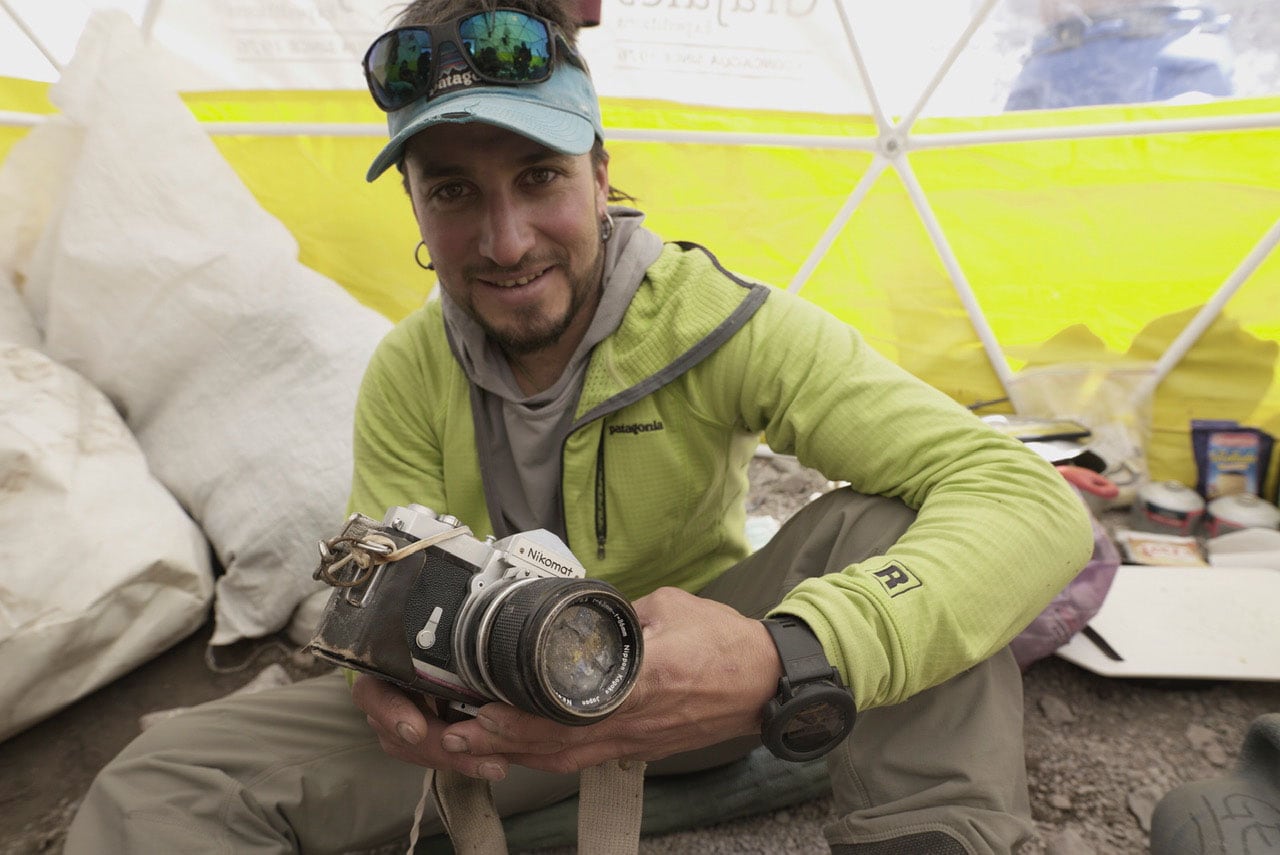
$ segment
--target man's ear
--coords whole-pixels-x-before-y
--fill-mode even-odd
[[[607,158],[599,162],[594,163],[594,175],[598,214],[598,218],[603,219],[606,214],[610,192]]]

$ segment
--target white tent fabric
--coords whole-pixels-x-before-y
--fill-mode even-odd
[[[615,0],[604,4],[601,26],[584,29],[579,36],[598,90],[604,98],[661,98],[684,104],[714,107],[765,108],[838,114],[908,115],[927,93],[922,113],[953,116],[998,112],[1027,47],[1042,24],[1038,0],[839,0],[795,0],[769,3],[711,2],[661,3]],[[372,0],[239,0],[62,0],[55,6],[44,0],[0,0],[14,27],[0,27],[0,75],[51,81],[72,56],[83,26],[94,9],[117,8],[130,15],[146,35],[171,53],[167,82],[178,90],[253,89],[363,89],[358,61],[373,38],[386,29],[401,5]],[[1272,0],[1228,0],[1265,16]],[[1270,58],[1264,53],[1247,60],[1264,77]],[[1259,83],[1245,82],[1241,95],[1264,95]]]

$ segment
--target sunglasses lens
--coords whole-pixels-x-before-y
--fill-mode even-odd
[[[536,82],[546,79],[551,73],[551,35],[545,23],[524,13],[512,10],[498,10],[469,16],[458,22],[459,35],[475,69],[492,80],[518,82]]]
[[[429,78],[432,47],[429,32],[421,29],[400,29],[386,34],[373,44],[366,59],[366,71],[371,92],[375,100],[384,110],[396,110],[404,107],[425,91]]]

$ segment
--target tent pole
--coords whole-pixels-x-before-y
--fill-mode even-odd
[[[140,24],[140,29],[144,42],[150,42],[154,28],[163,0],[148,0],[143,12]]]
[[[42,123],[47,117],[38,114],[24,113],[9,111],[0,111],[0,126],[15,127],[34,127]]]
[[[1252,117],[1223,117],[1211,119],[1158,121],[1128,124],[1078,126],[1066,132],[1050,133],[1042,129],[979,132],[964,134],[912,134],[906,146],[912,150],[970,146],[1008,142],[1034,142],[1055,139],[1084,139],[1093,137],[1198,131],[1250,130],[1280,127],[1280,114],[1265,114]],[[882,142],[872,137],[816,136],[800,134],[766,134],[610,128],[606,133],[611,141],[772,146],[880,152]],[[386,136],[386,125],[375,123],[201,122],[210,135],[281,136],[322,135],[368,137]],[[0,111],[0,124],[32,125],[44,120],[44,115]]]
[[[0,9],[4,10],[28,39],[53,67],[57,71],[61,73],[63,66],[57,60],[51,52],[40,40],[16,11],[11,6],[9,0],[0,0]]]
[[[1146,399],[1167,376],[1218,316],[1225,305],[1280,241],[1280,220],[1279,218],[1225,281],[1215,294],[1202,308],[1166,350],[1156,364],[1152,374],[1135,393],[1135,398],[1140,401]]]
[[[892,130],[892,126],[885,114],[877,96],[863,55],[858,45],[854,31],[843,2],[837,0],[836,7],[854,60],[876,124],[881,136],[889,134]]]
[[[945,59],[939,67],[911,110],[897,125],[895,129],[900,134],[908,133],[921,112],[974,34],[988,16],[991,10],[999,0],[985,0],[984,4],[972,17],[968,26],[958,39]]]
[[[714,131],[687,131],[639,129],[622,129],[608,128],[606,133],[608,141],[687,143],[696,144],[745,145],[875,151],[879,151],[880,146],[876,137],[855,137],[828,135],[739,133]]]
[[[1059,128],[1030,128],[950,134],[915,133],[905,143],[910,150],[946,148],[1017,142],[1031,142],[1210,131],[1242,131],[1280,128],[1280,113],[1246,116],[1227,116],[1180,120],[1157,120],[1141,122],[1096,124]],[[870,137],[851,137],[831,135],[773,134],[610,128],[607,132],[608,139],[617,141],[769,146],[874,151],[881,150],[879,141]],[[278,135],[332,133],[339,135],[385,135],[387,129],[381,124],[350,124],[228,123],[202,122],[214,135]]]
[[[387,128],[385,124],[377,123],[298,123],[276,122],[200,122],[201,127],[211,136],[262,136],[266,137],[311,136],[359,137],[387,137]]]
[[[901,148],[896,152],[892,162],[898,172],[939,256],[952,279],[952,284],[983,347],[992,368],[1006,393],[1011,388],[1012,372],[986,317],[910,165],[908,153],[914,139],[911,129],[923,109],[998,0],[985,0],[942,62],[908,114],[893,129]]]
[[[889,163],[883,156],[877,154],[871,164],[813,248],[787,287],[788,292],[797,293],[829,250],[835,240],[878,177]]]
[[[1011,388],[1013,374],[998,342],[961,267],[952,250],[935,215],[904,154],[892,162],[898,172],[911,199],[951,279],[955,289],[996,375],[1006,392]]]
[[[1264,129],[1280,127],[1280,113],[1264,114],[1089,124],[1051,128],[1021,128],[961,133],[918,134],[911,136],[909,143],[912,149],[928,149],[1015,142],[1030,142],[1054,140],[1071,140],[1112,136],[1131,136],[1174,133]]]

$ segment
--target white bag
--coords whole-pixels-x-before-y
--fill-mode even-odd
[[[342,523],[350,481],[352,415],[360,378],[374,346],[391,326],[389,320],[362,306],[337,284],[299,263],[293,236],[258,204],[174,92],[158,87],[164,77],[127,15],[111,11],[92,17],[76,55],[50,93],[79,142],[67,147],[68,130],[56,123],[36,129],[10,151],[5,173],[47,170],[49,148],[74,151],[46,181],[61,196],[25,266],[26,296],[51,356],[82,373],[110,397],[132,428],[153,471],[204,528],[226,573],[218,579],[212,648],[268,634],[285,626],[298,603],[323,586],[311,578],[316,562],[315,542]]]
[[[45,717],[153,657],[203,624],[213,589],[208,545],[200,530],[149,471],[141,450],[109,402],[85,380],[27,345],[37,337],[19,297],[8,283],[0,280],[0,488],[0,655],[5,679],[0,680],[0,741]]]

